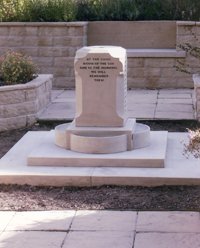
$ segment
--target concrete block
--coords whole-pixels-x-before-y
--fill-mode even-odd
[[[137,88],[146,88],[147,84],[147,82],[148,82],[146,78],[142,77],[136,78],[128,77],[127,79],[128,89]]]
[[[143,67],[144,67],[144,58],[128,58],[128,68]]]
[[[61,36],[61,37],[69,35],[69,31],[70,27],[63,26],[59,27],[59,26],[55,28],[53,28],[53,37],[57,36]]]
[[[55,46],[53,47],[54,57],[71,57],[75,55],[72,55],[72,51],[73,53],[74,51],[74,50],[73,48],[71,53],[71,50],[70,47]]]
[[[143,68],[129,68],[128,71],[128,75],[127,76],[131,78],[135,77],[139,78],[143,78],[144,77],[145,69]]]
[[[1,36],[0,41],[0,47],[6,47],[7,50],[8,44],[8,37],[6,36]]]
[[[74,68],[74,58],[71,57],[67,58],[60,57],[56,57],[55,59],[54,57],[54,66],[57,67],[62,67],[67,68],[69,67]]]
[[[39,57],[41,58],[36,58],[37,60],[37,65],[40,67],[51,68],[53,65],[53,61],[54,61],[52,56],[52,58],[50,57]]]
[[[20,52],[28,55],[33,57],[37,57],[38,55],[38,47],[19,47],[18,50]]]
[[[69,27],[68,30],[68,35],[71,36],[82,36],[80,37],[84,36],[85,30],[84,32],[84,27]]]
[[[15,27],[11,27],[13,26],[9,27],[9,36],[14,36],[18,37],[16,36],[20,37],[24,36],[26,34],[26,30],[23,26],[19,27],[21,26]]]
[[[0,88],[0,94],[1,104],[15,104],[20,103],[24,101],[25,101],[25,92],[20,90],[12,90],[8,91],[4,90],[6,88]]]
[[[47,27],[43,26],[44,27],[40,26],[38,28],[38,36],[53,36],[54,32],[54,28],[57,28],[55,27],[49,27],[45,26]]]
[[[37,87],[36,91],[38,96],[43,95],[46,91],[46,87],[45,83],[43,84],[42,84],[38,87]]]
[[[28,36],[37,36],[38,34],[38,27],[34,26],[36,27],[27,26],[25,27],[26,33],[25,31],[27,37]]]
[[[5,118],[1,118],[0,121],[0,130],[3,131],[9,130],[16,129],[23,127],[27,126],[26,125],[26,116],[15,116],[17,117]]]
[[[165,67],[163,68],[173,67],[175,64],[175,59],[171,58],[159,58],[161,59],[155,58],[145,58],[145,67],[153,67],[158,68]]]
[[[31,114],[36,112],[36,106],[35,101],[31,101],[33,102],[25,102],[17,104],[12,104],[4,106],[4,118],[8,118],[12,117],[21,116],[28,114]]]
[[[39,36],[38,39],[38,46],[39,46],[45,47],[52,46],[53,42],[53,38],[48,36]]]
[[[5,36],[9,35],[9,27],[2,27],[1,25],[0,30],[0,34],[1,36]]]
[[[31,101],[37,100],[36,99],[38,95],[37,92],[37,89],[27,89],[29,90],[25,90],[25,101],[28,101],[26,102]]]
[[[24,43],[24,37],[22,36],[11,36],[11,34],[8,38],[7,42],[7,46],[11,47],[15,47],[16,50],[16,47],[22,47]]]
[[[70,47],[71,43],[70,45],[71,41],[71,37],[67,36],[62,36],[60,37],[53,37],[53,44],[54,46],[65,47]]]
[[[68,88],[66,89],[71,89],[73,88],[74,90],[75,84],[75,78],[73,77],[58,77],[54,79],[54,85],[57,89],[61,88],[60,89],[66,88],[64,89]]]
[[[159,68],[150,68],[152,69],[148,68],[145,68],[144,72],[144,76],[147,77],[160,77],[161,73],[161,69]]]
[[[51,47],[39,47],[38,50],[38,56],[41,57],[39,56],[44,57],[53,57],[54,53],[53,48]]]
[[[38,37],[30,36],[25,36],[24,39],[24,46],[29,47],[37,47],[38,45]]]

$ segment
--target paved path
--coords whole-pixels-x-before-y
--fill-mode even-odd
[[[200,213],[196,212],[145,212],[123,211],[71,211],[21,212],[0,212],[0,248],[19,248],[23,247],[30,248],[120,248],[200,248]]]
[[[183,120],[183,119],[187,120],[194,119],[193,94],[193,89],[162,89],[160,90],[134,90],[128,91],[128,95],[127,99],[128,105],[128,116],[139,119],[152,119]],[[40,120],[72,120],[75,115],[75,92],[67,90],[52,90],[52,102],[47,108],[39,117]]]

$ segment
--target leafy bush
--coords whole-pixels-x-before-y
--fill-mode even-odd
[[[77,0],[77,19],[83,21],[94,21],[115,20],[128,20],[126,21],[134,20],[136,19],[139,13],[136,5],[136,1],[134,0],[81,0]]]
[[[8,51],[7,53],[0,58],[0,78],[4,85],[18,84],[22,84],[26,83],[36,77],[38,71],[37,67],[33,62],[31,58],[27,56],[17,52]]]
[[[106,21],[119,20],[129,21],[138,20],[193,20],[197,21],[200,20],[200,0],[0,0],[0,21],[50,21],[95,21],[108,20]]]

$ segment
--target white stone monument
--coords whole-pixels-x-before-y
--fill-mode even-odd
[[[167,143],[167,132],[150,132],[150,128],[145,125],[136,123],[135,119],[128,119],[126,113],[127,79],[127,61],[126,50],[120,47],[104,46],[94,46],[90,47],[84,47],[77,51],[74,64],[75,68],[76,92],[76,114],[73,122],[60,125],[56,127],[54,131],[48,132],[40,146],[29,154],[27,161],[28,165],[33,166],[48,166],[93,167],[164,167]]]
[[[135,119],[127,119],[126,110],[127,80],[127,59],[126,50],[120,47],[104,46],[102,47],[94,46],[92,47],[84,47],[78,50],[76,54],[75,61],[76,93],[76,116],[74,121],[69,125],[61,125],[56,128],[56,143],[57,145],[76,152],[102,154],[129,151],[134,149],[148,146],[150,143],[150,129],[147,125],[136,124]]]

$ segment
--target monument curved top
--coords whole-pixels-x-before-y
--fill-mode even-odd
[[[116,46],[87,46],[80,48],[76,53],[76,58],[80,58],[84,57],[88,54],[93,53],[97,54],[100,53],[109,53],[112,57],[121,58],[119,57],[124,57],[126,54],[126,49],[122,48],[124,47]]]

